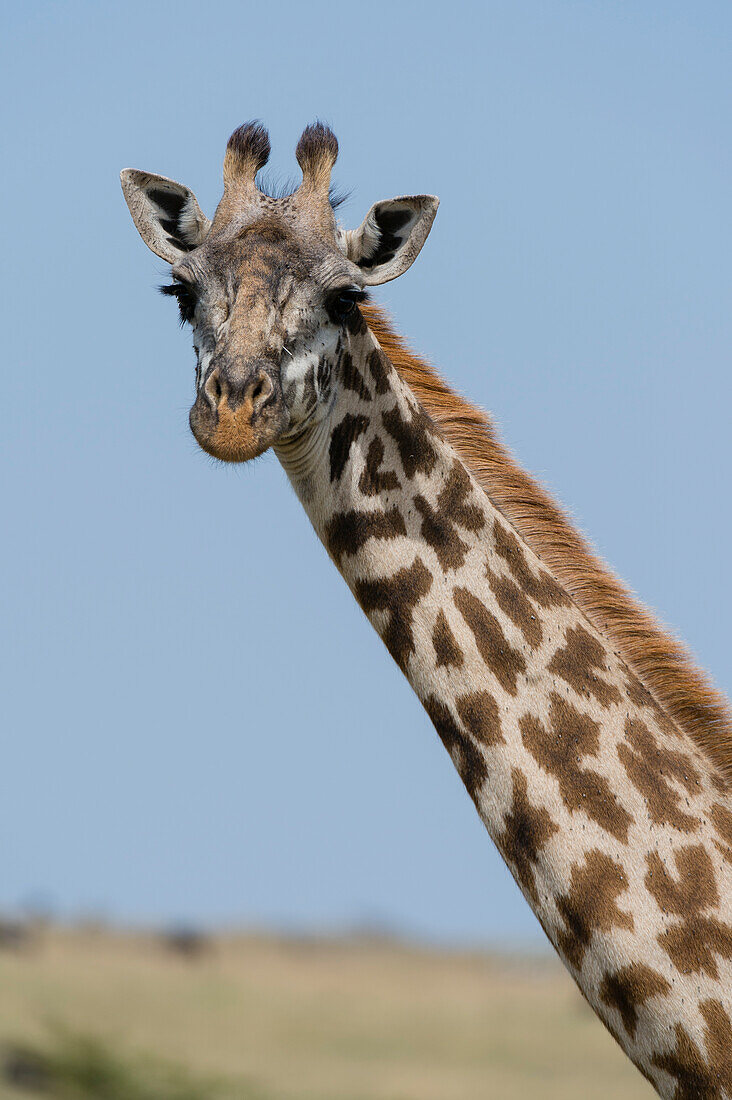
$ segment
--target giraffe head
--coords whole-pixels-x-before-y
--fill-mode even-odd
[[[280,440],[294,436],[326,413],[338,382],[333,369],[366,287],[391,281],[411,266],[430,230],[439,201],[430,195],[408,196],[375,203],[358,229],[344,232],[335,221],[329,178],[339,150],[335,135],[321,123],[305,128],[295,151],[304,178],[294,193],[275,199],[260,190],[254,177],[269,159],[270,145],[266,130],[256,122],[238,128],[228,141],[224,162],[224,193],[212,221],[203,214],[193,193],[186,187],[164,177],[129,169],[121,173],[123,191],[137,229],[150,249],[172,265],[172,283],[162,291],[177,298],[183,323],[191,324],[196,355],[196,397],[190,413],[190,426],[201,448],[219,459],[237,462],[255,457]]]

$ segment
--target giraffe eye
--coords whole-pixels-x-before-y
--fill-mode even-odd
[[[365,292],[358,287],[339,289],[329,297],[327,306],[330,317],[336,323],[342,323],[354,309],[357,303],[364,300],[367,296]]]

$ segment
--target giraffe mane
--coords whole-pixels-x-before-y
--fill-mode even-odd
[[[500,439],[488,414],[454,392],[432,366],[410,350],[401,336],[394,331],[385,312],[371,303],[360,306],[364,318],[390,361],[496,506],[558,580],[596,628],[611,643],[676,725],[688,734],[720,772],[727,785],[732,784],[732,712],[726,696],[714,687],[708,674],[696,665],[686,646],[659,623],[657,619],[609,569],[549,493],[520,466]]]

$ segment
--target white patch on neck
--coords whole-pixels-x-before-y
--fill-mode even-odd
[[[327,372],[329,384],[332,376],[332,368],[337,352],[339,335],[336,330],[319,330],[316,335],[308,340],[295,342],[293,346],[285,346],[281,357],[280,374],[282,388],[288,410],[293,433],[297,433],[307,424],[320,420],[327,410],[328,392],[321,389],[318,375],[321,362],[331,363],[331,369]]]

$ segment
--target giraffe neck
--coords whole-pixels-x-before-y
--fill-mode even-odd
[[[484,823],[545,930],[588,1002],[638,1067],[665,1097],[732,1097],[732,813],[700,749],[679,731],[498,511],[431,422],[359,317],[351,326],[335,367],[339,385],[328,416],[276,450],[327,551],[426,708]]]

